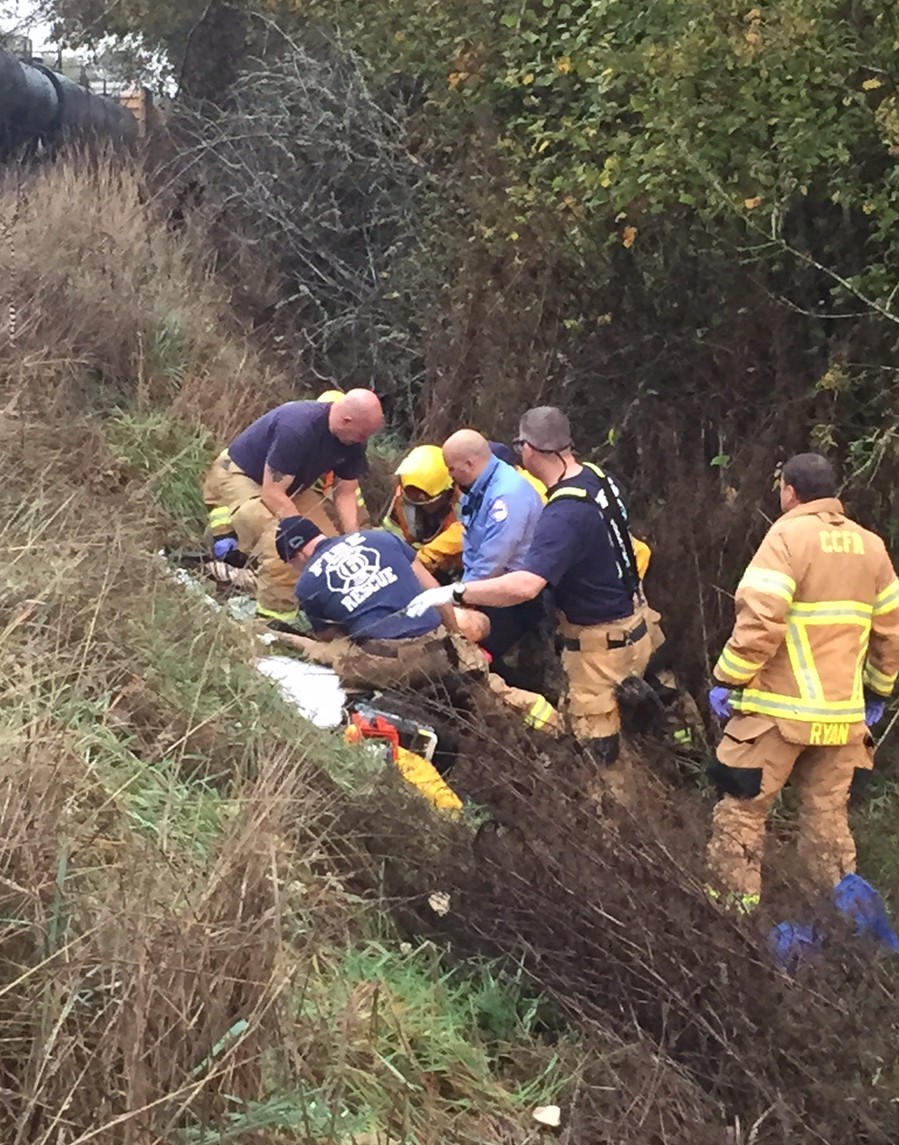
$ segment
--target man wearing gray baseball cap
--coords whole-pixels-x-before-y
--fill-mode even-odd
[[[642,677],[651,653],[651,643],[640,600],[639,579],[623,500],[614,479],[597,466],[577,461],[574,454],[568,417],[557,407],[545,406],[528,410],[520,420],[519,433],[513,444],[525,468],[547,486],[547,503],[537,523],[531,546],[520,569],[488,580],[473,581],[423,592],[409,607],[410,615],[450,602],[466,606],[508,607],[536,597],[548,584],[553,588],[562,645],[562,664],[569,683],[563,709],[572,730],[602,764],[613,764],[619,757],[620,716],[616,688],[625,678]]]

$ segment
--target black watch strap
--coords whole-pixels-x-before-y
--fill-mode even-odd
[[[454,603],[461,605],[464,602],[465,584],[463,583],[458,583],[453,586],[452,595]]]

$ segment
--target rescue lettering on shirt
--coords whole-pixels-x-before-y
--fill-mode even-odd
[[[354,534],[324,553],[311,567],[312,574],[317,577],[324,573],[329,590],[340,595],[340,604],[350,614],[379,590],[397,582],[397,575],[391,566],[381,566],[381,555],[376,549],[365,545],[362,534]]]
[[[834,530],[821,530],[818,535],[822,551],[829,554],[847,553],[857,555],[864,555],[865,551],[862,535],[849,531],[833,529]]]
[[[809,744],[820,746],[842,746],[847,744],[850,729],[848,724],[827,723],[811,723]]]
[[[405,615],[405,607],[422,590],[414,567],[415,555],[411,547],[397,535],[383,530],[365,530],[354,534],[322,541],[298,581],[296,591],[297,599],[316,632],[336,626],[355,641],[370,639],[410,639],[434,631],[441,623],[440,614],[429,608],[422,617],[412,618]]]

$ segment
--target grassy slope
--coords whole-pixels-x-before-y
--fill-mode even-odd
[[[14,341],[0,330],[3,572],[0,611],[0,838],[0,1086],[0,1135],[5,1142],[209,1142],[525,1140],[530,1107],[552,1099],[574,1070],[574,1050],[544,1044],[534,1031],[537,1007],[485,963],[460,978],[445,971],[434,947],[403,944],[379,905],[379,871],[360,846],[334,826],[363,792],[346,790],[354,765],[348,749],[298,718],[248,663],[254,651],[246,633],[173,581],[154,553],[160,538],[189,540],[201,525],[195,484],[212,442],[198,422],[200,410],[219,432],[250,403],[248,377],[257,368],[230,327],[224,298],[210,282],[195,237],[172,238],[148,219],[132,176],[102,169],[93,180],[59,166],[35,181],[19,206],[17,244],[0,257],[21,317]],[[38,271],[33,243],[49,255],[48,270]],[[73,220],[63,207],[76,199],[85,209]]]
[[[772,1142],[811,1088],[795,1078],[777,1116],[757,1105],[771,1138],[746,1126],[724,1137],[725,1111],[638,1032],[625,1037],[590,1016],[577,1043],[516,978],[478,961],[453,971],[431,943],[406,945],[391,922],[404,902],[383,900],[384,870],[366,846],[367,823],[385,822],[375,854],[394,841],[426,873],[429,861],[467,862],[388,773],[362,777],[347,749],[301,722],[250,667],[250,638],[171,580],[153,554],[162,540],[191,542],[202,523],[196,481],[219,441],[253,412],[292,392],[256,360],[234,324],[225,294],[209,275],[202,235],[169,235],[139,199],[135,177],[103,169],[85,177],[59,165],[35,180],[18,210],[15,248],[0,251],[0,275],[19,311],[15,340],[0,330],[3,574],[0,602],[0,669],[3,681],[0,823],[0,1047],[2,1140],[14,1142],[172,1143],[335,1141],[520,1142],[540,1139],[528,1110],[549,1100],[593,1110],[586,1140],[630,1142]],[[886,832],[894,800],[889,788],[859,821],[870,872],[892,891],[899,877]],[[673,940],[662,920],[647,940],[646,983],[660,983],[652,959]],[[636,998],[614,992],[589,996],[591,1012],[626,1012]],[[704,998],[709,968],[700,963],[689,988]],[[733,1071],[710,1041],[709,1073]],[[699,939],[692,933],[669,957],[684,960]],[[665,914],[644,903],[652,927]],[[616,856],[603,877],[621,879]]]

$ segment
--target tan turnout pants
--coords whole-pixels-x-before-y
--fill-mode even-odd
[[[558,630],[566,641],[579,643],[579,648],[563,647],[562,665],[568,680],[567,694],[563,702],[563,713],[571,730],[578,739],[607,738],[620,732],[620,716],[615,687],[629,676],[642,677],[652,652],[651,638],[641,612],[630,617],[610,624],[584,626],[574,625],[560,615]]]
[[[509,707],[522,714],[526,727],[552,732],[560,730],[557,712],[543,696],[523,689],[509,687],[500,677],[488,672],[486,659],[480,649],[462,637],[449,634],[442,626],[434,632],[411,639],[375,640],[356,645],[345,636],[326,643],[302,636],[283,636],[282,640],[304,653],[310,660],[333,669],[347,686],[359,688],[416,688],[441,679],[455,671],[466,671],[481,674],[490,691]]]
[[[734,716],[726,726],[717,754],[719,763],[736,771],[736,781],[752,792],[758,785],[758,794],[746,797],[724,794],[713,811],[713,827],[707,853],[709,865],[722,890],[742,896],[760,896],[766,816],[788,779],[799,790],[798,851],[812,882],[822,890],[831,890],[845,874],[856,871],[856,851],[848,820],[848,794],[856,768],[868,769],[873,765],[870,752],[863,741],[837,746],[821,747],[787,741],[771,718],[747,714]]]
[[[297,603],[294,591],[297,579],[297,573],[279,558],[275,546],[275,536],[278,520],[261,500],[262,487],[233,463],[226,450],[219,455],[206,477],[203,488],[203,500],[209,510],[227,506],[240,550],[258,563],[256,598],[259,615],[290,621],[297,616]],[[327,536],[334,537],[339,533],[333,508],[327,498],[310,488],[294,495],[292,499],[298,514],[310,518]]]

